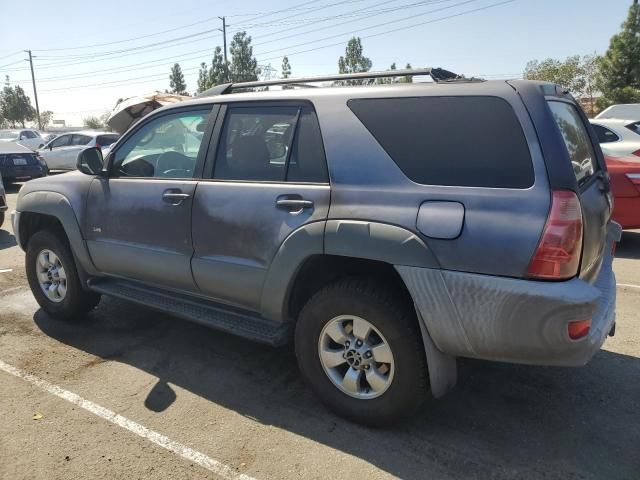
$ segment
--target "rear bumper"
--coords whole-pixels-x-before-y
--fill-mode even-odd
[[[403,266],[396,267],[410,291],[415,303],[436,346],[443,352],[451,355],[517,363],[564,366],[578,366],[586,364],[600,348],[615,323],[616,282],[612,266],[611,248],[606,248],[607,253],[596,281],[592,285],[578,278],[563,282],[543,282]],[[571,340],[567,330],[568,321],[592,319],[590,334],[579,340]],[[618,241],[621,231],[619,225],[612,224],[608,242]]]
[[[5,180],[39,178],[44,176],[48,173],[46,167],[39,165],[29,165],[25,166],[6,166],[0,167],[0,174]]]

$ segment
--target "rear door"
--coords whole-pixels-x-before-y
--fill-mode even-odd
[[[72,136],[71,134],[66,134],[58,137],[48,144],[48,146],[40,152],[50,170],[54,170],[65,169],[65,164],[64,159],[66,150],[71,148]]]
[[[310,104],[297,102],[253,102],[222,106],[209,152],[205,172],[195,194],[193,210],[193,239],[194,253],[192,268],[195,281],[201,292],[222,302],[258,311],[264,282],[272,261],[283,242],[293,231],[308,223],[325,220],[328,214],[330,191],[324,151],[316,115]]]
[[[606,242],[607,226],[611,216],[612,204],[609,182],[604,163],[598,157],[597,136],[592,138],[586,126],[586,119],[573,102],[560,99],[552,99],[547,102],[551,111],[556,124],[562,136],[578,186],[583,216],[583,249],[580,272],[581,277],[587,279],[593,279],[599,270]]]

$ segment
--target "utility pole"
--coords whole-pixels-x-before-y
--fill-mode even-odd
[[[29,59],[32,79],[34,95],[35,102],[36,106],[36,110],[38,126],[39,130],[42,130],[39,108],[38,99],[36,85],[33,65],[32,54],[32,50],[25,50],[29,55]]]
[[[226,66],[227,64],[227,52],[226,31],[226,18],[227,17],[223,16],[221,17],[217,17],[222,20],[222,29],[218,29],[223,33],[223,45],[224,51],[223,49],[224,55],[224,61]]]

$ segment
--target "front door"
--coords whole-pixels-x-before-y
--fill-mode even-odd
[[[193,233],[194,255],[192,266],[195,281],[201,292],[222,302],[258,311],[264,281],[272,260],[285,239],[295,230],[308,223],[325,220],[328,214],[330,190],[322,140],[315,113],[310,104],[285,102],[223,105],[220,113],[212,145],[217,142],[217,148],[211,148],[204,177],[197,188],[193,212]]]
[[[203,141],[212,106],[199,106],[157,114],[146,120],[127,136],[109,156],[109,175],[105,178],[96,178],[91,185],[87,201],[87,213],[84,228],[88,246],[93,262],[100,271],[111,275],[133,279],[164,287],[190,291],[195,289],[190,267],[192,253],[191,210],[199,173],[204,160]]]

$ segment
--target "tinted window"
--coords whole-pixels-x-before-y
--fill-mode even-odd
[[[639,135],[640,135],[640,122],[636,122],[625,126],[627,127],[626,128]]]
[[[533,184],[534,174],[528,146],[519,122],[510,105],[504,100],[494,97],[421,97],[415,98],[361,99],[349,101],[349,107],[397,164],[407,177],[420,184],[508,188],[527,188]]]
[[[317,118],[315,112],[308,107],[303,107],[300,116],[287,171],[286,180],[290,182],[302,182],[325,183],[329,181],[323,144]]]
[[[593,174],[596,169],[596,162],[595,155],[592,144],[584,124],[576,108],[572,104],[556,101],[552,101],[548,103],[558,127],[561,133],[569,154],[575,176],[579,183],[583,183]]]
[[[22,131],[21,137],[24,139],[30,139],[37,138],[37,136],[34,132],[30,131],[24,131],[23,133]]]
[[[102,147],[110,146],[112,144],[117,141],[118,137],[118,135],[101,135],[97,137],[96,143]]]
[[[71,144],[74,145],[86,145],[90,142],[92,138],[89,136],[85,135],[81,135],[75,134],[77,135],[73,135]]]
[[[608,143],[618,141],[619,137],[612,131],[600,125],[592,124],[592,126],[598,138],[599,143]]]
[[[115,175],[135,177],[193,178],[198,154],[211,109],[186,111],[159,116],[146,123],[125,141],[116,151],[112,171]]]
[[[51,142],[50,146],[54,148],[62,147],[70,145],[71,139],[71,135],[62,135]]]
[[[228,107],[219,146],[216,155],[214,178],[228,180],[279,181],[285,181],[286,163],[299,115],[299,107]]]

